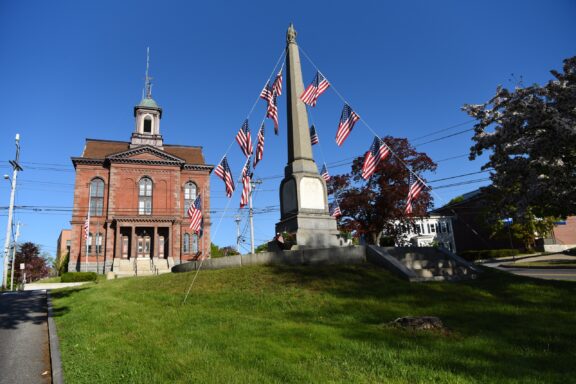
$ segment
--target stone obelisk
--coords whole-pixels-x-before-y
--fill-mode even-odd
[[[276,232],[287,232],[295,236],[296,248],[322,248],[334,246],[339,246],[338,233],[335,219],[329,215],[326,183],[318,172],[318,168],[313,158],[308,119],[306,107],[300,97],[304,90],[299,52],[296,40],[296,31],[291,23],[287,32],[286,64],[287,108],[288,162],[285,168],[285,176],[280,185],[281,220],[276,225]]]

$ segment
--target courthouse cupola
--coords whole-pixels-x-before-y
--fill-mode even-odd
[[[149,75],[149,49],[148,51],[144,94],[142,99],[138,105],[134,107],[135,126],[135,130],[132,135],[130,147],[132,148],[142,145],[150,145],[163,149],[163,140],[160,131],[160,121],[162,114],[162,110],[152,97],[152,79]]]

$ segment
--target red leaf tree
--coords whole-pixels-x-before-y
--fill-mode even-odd
[[[336,197],[343,215],[338,220],[339,228],[356,236],[363,236],[368,244],[377,244],[383,232],[397,240],[401,239],[402,234],[412,222],[413,217],[424,216],[432,206],[432,198],[429,191],[426,187],[413,202],[413,215],[407,216],[404,212],[406,200],[409,188],[409,167],[425,181],[421,174],[425,171],[435,171],[437,165],[424,152],[417,152],[407,139],[388,136],[383,139],[393,153],[388,158],[378,164],[376,171],[367,182],[361,177],[364,155],[353,160],[350,174],[334,175],[328,183],[328,193]]]
[[[35,244],[30,242],[27,242],[20,245],[15,258],[15,269],[14,282],[21,282],[23,277],[23,272],[26,272],[26,277],[28,282],[37,280],[49,275],[49,267],[47,264],[47,260],[41,256],[39,247]],[[25,267],[24,271],[20,270],[20,264],[25,263]]]

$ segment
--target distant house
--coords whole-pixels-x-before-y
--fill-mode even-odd
[[[454,239],[452,225],[452,216],[430,215],[431,216],[420,218],[415,218],[412,226],[406,231],[402,235],[395,245],[402,246],[408,243],[417,247],[423,247],[438,246],[446,249],[452,252],[456,253],[456,245]]]
[[[459,252],[471,250],[519,248],[522,246],[519,242],[514,242],[514,239],[508,238],[495,238],[491,237],[491,231],[482,218],[482,214],[485,209],[486,201],[479,189],[463,195],[461,201],[455,202],[436,209],[430,213],[434,215],[451,216],[453,227],[453,236],[455,241],[455,245]]]
[[[485,210],[486,200],[479,189],[463,195],[462,200],[431,211],[431,215],[452,216],[453,234],[456,248],[460,252],[471,250],[515,248],[521,249],[523,245],[511,236],[496,238],[491,236],[491,231],[482,218],[482,214]],[[576,216],[569,216],[567,220],[556,223],[552,233],[546,238],[537,240],[537,246],[540,251],[559,251],[576,247]]]

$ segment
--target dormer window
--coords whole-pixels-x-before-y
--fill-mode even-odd
[[[152,119],[148,116],[147,115],[144,119],[143,123],[143,132],[146,133],[152,133]]]

